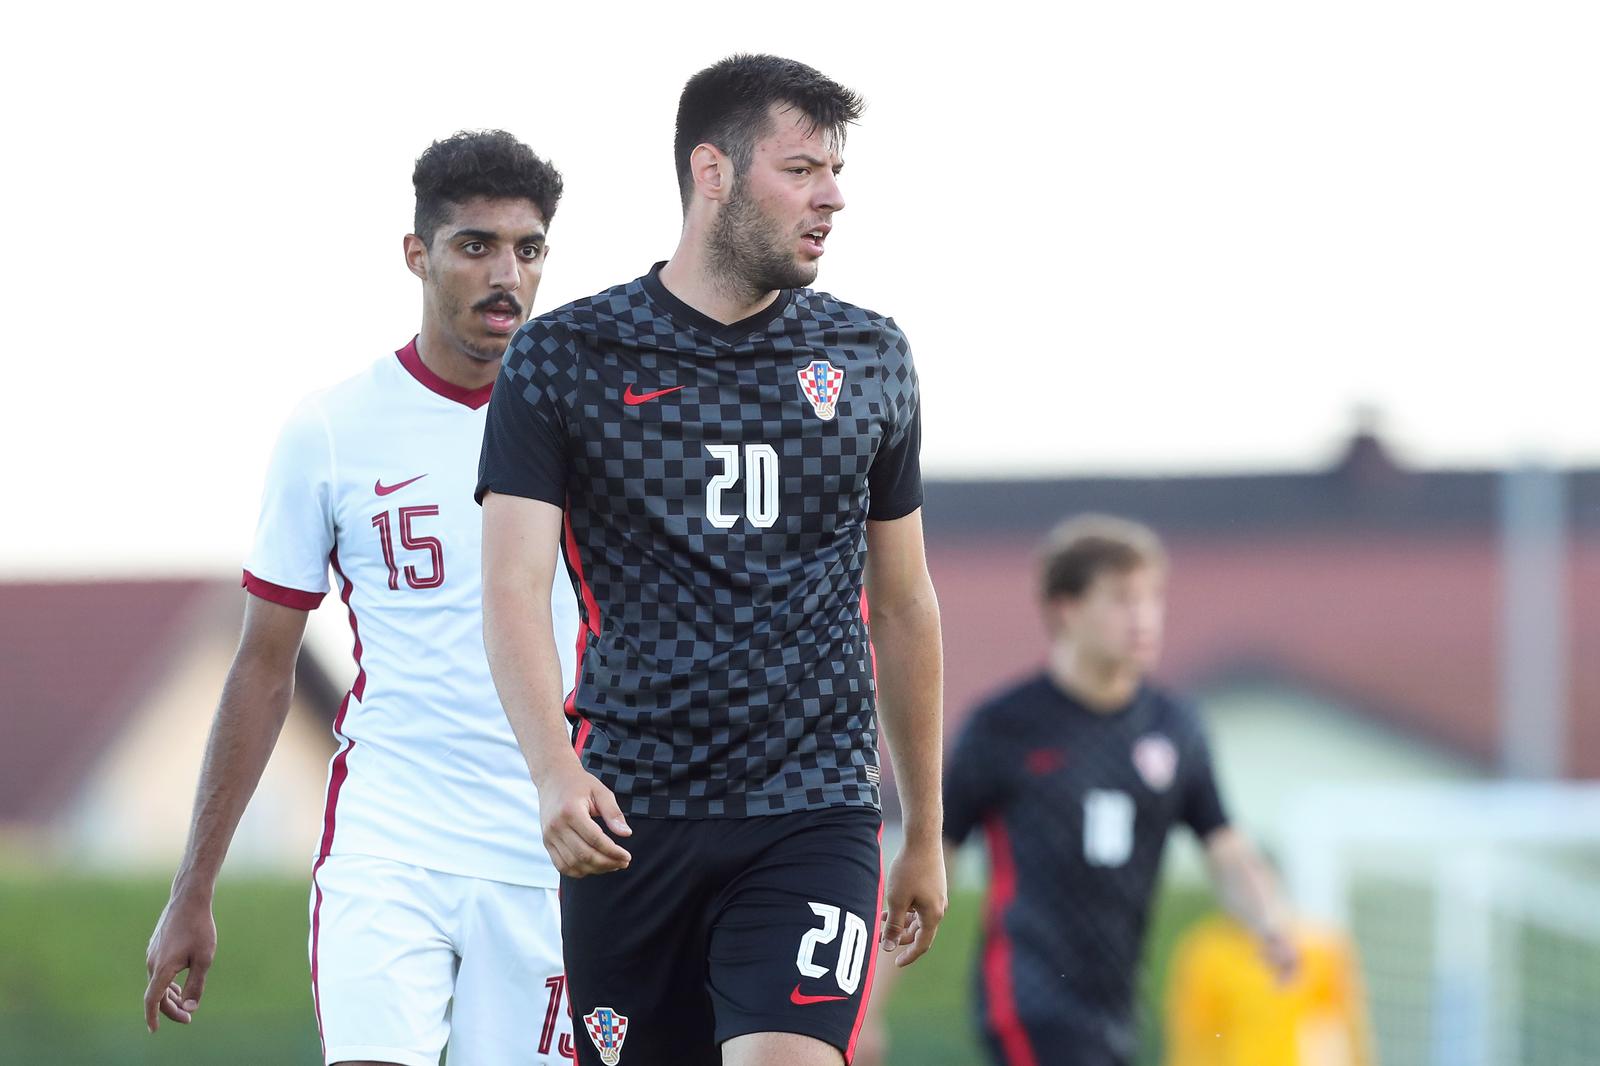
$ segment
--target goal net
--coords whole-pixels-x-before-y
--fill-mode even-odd
[[[1314,791],[1286,812],[1282,848],[1284,872],[1291,896],[1304,912],[1350,931],[1361,957],[1379,1062],[1386,1066],[1592,1066],[1600,1061],[1600,783],[1495,783]]]

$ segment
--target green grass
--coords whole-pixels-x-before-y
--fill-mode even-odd
[[[307,886],[301,881],[224,881],[215,900],[220,949],[195,1023],[186,1027],[166,1021],[154,1036],[143,1028],[144,954],[147,940],[168,891],[164,882],[80,878],[14,878],[0,878],[0,1061],[58,1066],[187,1066],[247,1066],[318,1062],[318,1051],[306,960]],[[973,1066],[982,1060],[975,1047],[968,993],[982,897],[970,892],[957,894],[934,951],[900,977],[888,1004],[894,1066]],[[1165,961],[1176,933],[1207,906],[1204,894],[1164,893],[1154,915],[1145,987],[1147,1000],[1164,984]],[[1151,1042],[1141,1066],[1158,1063],[1158,1048]]]
[[[142,1016],[145,947],[168,891],[164,882],[81,879],[0,879],[0,1045],[3,1061],[61,1066],[123,1064],[272,1064],[316,1062],[318,1053],[306,955],[307,889],[303,883],[226,881],[219,890],[215,910],[219,931],[219,954],[208,979],[203,1006],[192,1026],[164,1022],[156,1035],[145,1032]]]

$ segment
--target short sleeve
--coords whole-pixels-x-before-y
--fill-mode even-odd
[[[556,386],[562,367],[551,355],[565,352],[571,341],[549,324],[536,320],[523,327],[508,348],[501,374],[497,378],[489,403],[475,499],[480,503],[488,492],[537,499],[564,508],[567,494],[568,436]]]
[[[919,383],[906,338],[890,319],[885,330],[881,353],[886,413],[890,426],[868,472],[870,500],[867,518],[884,522],[903,517],[923,506],[923,497],[920,464],[921,421]]]
[[[972,714],[959,736],[947,764],[943,784],[944,818],[943,835],[950,843],[959,844],[982,822],[1002,804],[1005,798],[1003,784],[1008,778],[1004,765],[1004,756],[992,730],[986,723],[987,715],[982,708]]]
[[[1222,801],[1213,768],[1210,751],[1204,735],[1196,722],[1195,732],[1188,749],[1184,753],[1183,792],[1181,817],[1199,839],[1203,840],[1216,830],[1227,826],[1230,822]]]
[[[329,588],[327,570],[335,539],[331,502],[335,463],[326,420],[315,400],[308,400],[298,408],[282,429],[270,462],[253,545],[247,557],[241,584],[252,594],[285,606],[305,610],[316,608]]]

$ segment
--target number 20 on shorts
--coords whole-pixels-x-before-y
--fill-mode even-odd
[[[810,902],[810,909],[824,921],[822,927],[809,930],[801,939],[797,956],[797,968],[804,977],[819,978],[827,975],[828,968],[813,961],[813,955],[817,946],[832,943],[839,935],[842,913],[844,930],[834,975],[839,988],[847,995],[853,995],[859,986],[869,937],[865,922],[857,915],[830,904]]]

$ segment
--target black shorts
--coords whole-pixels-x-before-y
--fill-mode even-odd
[[[1073,999],[1064,992],[1055,1006],[1062,1012],[1054,1018],[1020,1017],[1005,1005],[1011,994],[997,995],[985,980],[998,975],[978,971],[974,1001],[980,1037],[992,1066],[1133,1066],[1138,1040],[1132,1016],[1128,1012]],[[1032,983],[1035,989],[1045,986],[1047,979],[1021,968],[1012,973],[1012,981]]]
[[[1004,1032],[982,1024],[980,1033],[990,1061],[995,1066],[1132,1066],[1134,1060],[1131,1051],[1114,1047],[1101,1037],[1074,1026],[1043,1023],[1018,1023],[1013,1029]]]
[[[561,878],[561,915],[569,993],[580,1066],[612,1066],[620,1060],[602,1052],[616,1050],[623,1066],[716,1066],[722,1041],[754,1032],[788,1032],[813,1036],[853,1056],[876,960],[882,898],[881,817],[875,808],[845,807],[739,819],[628,819],[634,835],[621,841],[634,858],[627,870],[579,879]]]

